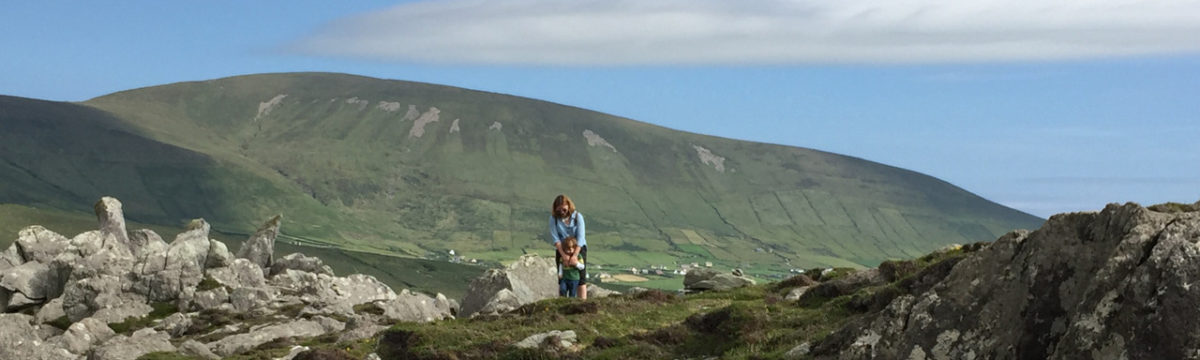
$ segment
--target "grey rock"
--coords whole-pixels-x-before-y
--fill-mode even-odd
[[[71,321],[75,322],[88,317],[96,317],[108,323],[120,322],[130,317],[142,317],[148,315],[153,309],[148,305],[145,297],[135,293],[128,293],[121,291],[122,279],[116,276],[103,274],[93,277],[71,281],[68,285],[63,296],[63,310]]]
[[[268,285],[293,292],[308,293],[312,293],[318,291],[322,282],[322,278],[315,274],[308,272],[296,270],[286,269],[280,273],[274,274],[268,281]],[[324,281],[329,281],[330,277],[326,276]]]
[[[235,312],[242,313],[250,313],[257,310],[260,311],[265,310],[273,297],[269,290],[262,288],[248,288],[244,287],[235,289],[230,293],[229,298]]]
[[[71,325],[64,333],[59,340],[60,345],[72,353],[82,355],[86,354],[94,345],[102,343],[117,335],[105,322],[95,318],[86,318]]]
[[[147,229],[140,229],[129,233],[129,245],[131,253],[139,263],[143,263],[148,255],[156,253],[164,253],[169,246],[158,234],[151,230]]]
[[[50,342],[51,339],[54,339],[59,337],[65,333],[65,331],[54,326],[46,324],[41,324],[39,325],[34,325],[36,336],[41,339],[45,342]]]
[[[199,291],[194,293],[190,300],[190,308],[197,310],[202,310],[215,309],[224,304],[230,303],[230,295],[228,291],[225,287],[219,287],[211,290]]]
[[[505,297],[503,301],[515,300],[518,306],[529,303],[558,296],[557,277],[553,260],[540,257],[534,254],[524,255],[515,262],[504,269],[491,269],[472,281],[468,291],[461,304],[461,317],[469,317],[483,309],[494,299],[500,299],[496,296],[503,290],[507,290],[512,299]],[[491,306],[493,310],[501,307]]]
[[[300,253],[292,253],[281,258],[275,259],[273,264],[270,269],[270,276],[282,273],[289,269],[294,270],[303,271],[316,274],[334,275],[332,268],[324,264],[320,258],[306,256]]]
[[[318,279],[329,279],[330,283],[328,290],[320,294],[323,302],[332,303],[343,303],[351,306],[361,304],[378,301],[388,301],[396,299],[397,295],[389,287],[372,276],[360,274],[353,274],[346,277],[328,277],[324,275],[318,275]]]
[[[792,348],[783,355],[783,359],[792,360],[798,360],[804,358],[804,356],[808,355],[811,350],[811,344],[806,342]]]
[[[12,345],[21,342],[31,342],[41,340],[34,335],[34,328],[32,325],[33,317],[25,314],[0,314],[0,344]],[[0,355],[6,355],[5,350],[10,346],[0,346]],[[0,358],[10,359],[15,358],[10,356],[0,356]]]
[[[8,269],[26,262],[20,252],[20,245],[15,242],[4,251],[0,253],[0,271]]]
[[[105,248],[106,244],[117,241],[110,236],[106,236],[98,230],[93,230],[78,234],[70,239],[69,246],[66,251],[72,252],[82,258],[89,256],[96,253]]]
[[[800,299],[808,290],[812,288],[812,286],[804,286],[792,289],[785,295],[785,300],[790,301],[795,301]]]
[[[211,351],[208,346],[195,340],[189,339],[180,344],[177,350],[177,352],[183,355],[195,357],[210,360],[217,360],[221,358]]]
[[[169,335],[157,332],[152,329],[147,328],[135,332],[129,336],[119,335],[107,341],[92,350],[87,360],[134,360],[143,355],[155,352],[174,352],[178,350],[171,344]]]
[[[8,304],[12,297],[12,292],[4,288],[0,287],[0,313],[7,312],[8,308]]]
[[[207,345],[216,354],[220,356],[229,356],[249,351],[262,344],[282,338],[291,337],[315,337],[325,334],[325,327],[316,321],[308,320],[299,320],[293,322],[271,325],[256,329],[248,333],[231,335]]]
[[[378,354],[374,353],[371,353],[367,355],[364,360],[381,360],[380,356]]]
[[[48,264],[59,254],[69,249],[71,241],[63,236],[37,225],[33,225],[20,230],[17,241],[9,249],[18,253],[18,259],[12,259],[12,255],[4,255],[5,260],[0,261],[0,268],[5,263],[9,263],[13,266],[30,261],[34,261]],[[14,263],[13,260],[20,260]]]
[[[1172,359],[1192,357],[1200,353],[1200,323],[1193,320],[1200,316],[1200,286],[1191,286],[1194,279],[1200,278],[1200,212],[1159,213],[1131,203],[1122,205],[1111,204],[1100,212],[1053,215],[1038,231],[1009,233],[983,249],[969,254],[950,269],[945,277],[926,289],[896,298],[878,314],[842,328],[813,346],[813,355],[818,358],[862,359],[873,358],[1032,358],[1043,359],[1092,358]]]
[[[35,324],[41,324],[50,322],[58,319],[66,315],[63,309],[63,299],[60,297],[51,300],[43,305],[42,306],[35,315]]]
[[[291,360],[301,353],[311,350],[309,347],[305,346],[294,345],[289,351],[289,353],[280,358],[274,360]]]
[[[493,298],[489,299],[486,303],[484,307],[473,313],[469,316],[486,315],[494,315],[506,313],[516,309],[523,305],[520,299],[510,289],[502,289],[495,294]]]
[[[391,321],[424,322],[428,322],[445,319],[452,316],[450,311],[449,304],[445,303],[442,307],[438,307],[438,300],[423,294],[415,293],[405,289],[394,299],[389,301],[378,301],[374,303],[384,310],[384,316]]]
[[[609,290],[601,287],[595,284],[590,283],[587,285],[588,297],[591,298],[602,298],[615,295],[620,295],[621,293],[617,291]]]
[[[117,247],[123,247],[126,251],[130,249],[130,241],[127,234],[125,220],[123,214],[122,204],[117,199],[105,196],[101,198],[93,207],[99,221],[100,231],[104,238],[117,243],[104,244],[104,248]]]
[[[263,275],[262,269],[247,259],[242,259],[238,258],[233,260],[227,267],[210,268],[205,273],[221,284],[232,288],[247,287],[266,287],[266,281]]]
[[[276,215],[259,228],[251,237],[242,244],[237,254],[237,257],[247,259],[260,267],[265,274],[270,270],[273,263],[274,242],[280,231],[281,219],[281,215]]]
[[[684,290],[687,292],[710,291],[722,291],[755,284],[754,280],[747,277],[730,274],[721,273],[710,269],[703,268],[699,269],[693,269],[686,274],[684,280]]]
[[[178,234],[165,253],[153,253],[148,255],[145,261],[134,275],[136,279],[133,289],[137,293],[142,294],[153,301],[174,301],[187,289],[194,289],[203,278],[204,269],[211,244],[208,238],[210,226],[202,219],[196,219],[189,224],[188,231]]]
[[[38,335],[37,328],[31,325],[32,317],[24,314],[0,314],[0,359],[14,359],[61,360],[74,359],[78,357],[57,346],[47,346]]]
[[[7,305],[13,307],[43,303],[51,298],[56,297],[62,292],[61,284],[56,280],[56,272],[52,271],[50,267],[40,262],[27,262],[18,266],[0,272],[0,286],[6,289],[11,293],[20,293],[23,297],[12,297]]]
[[[154,328],[168,334],[173,337],[181,337],[188,329],[192,324],[191,319],[186,315],[182,313],[174,313],[161,320]]]
[[[217,268],[229,266],[231,265],[235,258],[224,243],[216,240],[210,239],[209,253],[208,253],[206,261],[205,268]],[[262,277],[261,270],[260,271],[259,277]]]
[[[556,330],[547,332],[531,335],[513,345],[520,348],[539,348],[546,343],[547,339],[552,337],[557,338],[557,343],[553,344],[556,348],[563,349],[571,348],[577,340],[577,334],[572,330],[561,331]]]

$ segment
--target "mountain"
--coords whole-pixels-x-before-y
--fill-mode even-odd
[[[1043,220],[991,202],[936,178],[852,157],[809,149],[734,140],[678,131],[587,110],[525,98],[429,84],[324,73],[293,73],[244,76],[135,89],[72,104],[13,98],[0,98],[3,180],[0,202],[75,210],[73,206],[106,194],[149,206],[125,209],[131,221],[174,224],[201,215],[217,230],[248,232],[255,225],[241,222],[283,212],[292,226],[283,229],[283,241],[414,257],[446,256],[448,251],[485,261],[512,259],[525,252],[549,253],[546,238],[548,207],[556,194],[569,194],[586,217],[592,264],[622,268],[711,261],[760,275],[796,267],[833,266],[873,266],[886,259],[911,258],[948,244],[990,240],[1014,228],[1034,228]]]

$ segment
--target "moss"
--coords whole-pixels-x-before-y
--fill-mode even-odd
[[[47,323],[49,325],[64,331],[68,329],[72,323],[67,316],[64,315]]]
[[[369,303],[360,304],[353,306],[353,311],[360,314],[363,313],[383,316],[386,311],[377,304],[373,302]]]
[[[114,323],[108,324],[109,328],[119,334],[126,334],[152,325],[155,320],[161,319],[178,312],[178,309],[175,304],[167,302],[154,302],[150,304],[152,310],[148,315],[141,317],[129,317],[119,323]]]
[[[210,276],[206,275],[197,286],[196,291],[204,291],[213,290],[218,288],[222,286],[220,283]]]
[[[1172,202],[1166,202],[1168,203],[1158,204],[1147,207],[1148,210],[1165,213],[1179,213],[1200,211],[1200,203],[1192,204],[1187,204]]]

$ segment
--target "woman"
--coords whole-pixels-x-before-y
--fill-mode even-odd
[[[571,258],[575,256],[584,264],[589,264],[586,260],[587,254],[587,248],[585,234],[585,223],[582,215],[577,212],[573,203],[567,195],[558,195],[553,202],[549,228],[551,239],[555,247],[555,264],[561,264],[564,257]],[[575,255],[564,254],[562,241],[569,237],[575,237],[580,248],[579,254]],[[580,271],[580,279],[577,291],[578,297],[585,301],[587,297],[586,287],[587,275],[586,267]]]

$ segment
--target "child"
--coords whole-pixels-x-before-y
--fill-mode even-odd
[[[558,271],[560,292],[560,296],[571,297],[573,298],[577,296],[577,288],[579,284],[581,276],[581,272],[584,268],[583,261],[577,257],[580,250],[576,237],[568,237],[563,240],[562,246],[563,252],[566,256],[562,258],[562,262],[558,266]]]

